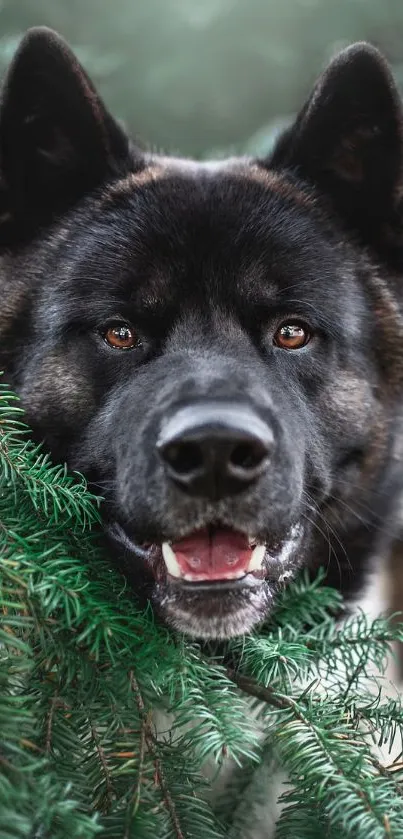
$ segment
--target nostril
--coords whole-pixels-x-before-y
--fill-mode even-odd
[[[216,501],[245,491],[260,478],[268,467],[270,457],[275,447],[274,433],[271,427],[250,408],[242,404],[208,403],[193,404],[180,409],[162,423],[156,447],[159,456],[163,462],[165,479],[187,494]]]
[[[237,445],[232,451],[230,455],[230,464],[239,469],[245,469],[243,470],[253,469],[259,466],[268,454],[266,447],[262,444],[255,442],[254,444],[244,442]]]
[[[177,474],[186,475],[195,471],[201,468],[203,464],[203,455],[201,449],[197,444],[190,442],[186,442],[179,444],[174,443],[167,446],[163,449],[163,456],[167,463],[174,469]]]

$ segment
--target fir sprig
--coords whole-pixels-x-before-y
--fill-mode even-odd
[[[383,670],[391,641],[403,638],[401,628],[381,619],[371,623],[364,615],[349,619],[340,628],[335,618],[342,605],[339,594],[325,587],[321,576],[314,582],[304,576],[285,591],[274,617],[258,634],[229,642],[219,656],[155,623],[150,608],[142,612],[121,576],[112,569],[97,541],[98,505],[81,476],[70,476],[63,467],[55,467],[29,437],[14,396],[3,384],[0,390],[0,719],[2,734],[0,753],[0,839],[93,839],[152,839],[243,839],[247,834],[237,807],[240,794],[251,795],[261,768],[277,761],[285,768],[291,783],[278,829],[279,837],[376,837],[387,836],[403,839],[402,763],[384,764],[374,750],[374,742],[384,746],[401,738],[402,711],[400,699],[383,699],[380,683],[371,674],[374,666]],[[216,769],[231,758],[241,767],[230,790],[213,807],[210,788],[200,772],[207,759]]]
[[[43,452],[41,446],[35,446],[27,437],[29,430],[21,420],[22,410],[17,403],[17,397],[8,390],[6,385],[0,382],[0,451],[1,455],[0,488],[16,489],[17,485],[25,489],[32,505],[38,513],[42,513],[48,526],[56,525],[60,520],[62,527],[69,526],[79,531],[100,520],[97,508],[98,499],[89,492],[84,479],[77,475],[68,474],[66,466],[52,466],[49,455]]]

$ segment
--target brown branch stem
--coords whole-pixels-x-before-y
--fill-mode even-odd
[[[148,750],[154,761],[155,773],[155,777],[161,791],[166,808],[168,812],[175,831],[175,835],[176,839],[186,839],[182,830],[174,802],[171,796],[163,771],[160,758],[158,754],[158,743],[152,730],[150,716],[146,711],[145,704],[133,672],[134,671],[130,671],[129,676],[131,688],[135,696],[140,715],[145,725],[144,730],[145,742]]]
[[[110,773],[105,754],[99,739],[98,734],[93,724],[90,721],[90,727],[91,733],[104,773],[105,777],[106,789],[107,807],[111,806],[114,796],[114,789]]]

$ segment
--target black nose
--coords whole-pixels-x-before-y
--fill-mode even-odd
[[[244,491],[264,472],[267,467],[274,442],[272,429],[248,406],[213,403],[206,405],[193,405],[179,410],[163,427],[157,445],[158,452],[163,460],[169,477],[184,491],[190,494],[217,499]]]

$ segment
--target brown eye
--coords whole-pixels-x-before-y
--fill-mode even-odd
[[[296,350],[301,348],[307,344],[311,338],[311,334],[307,326],[297,322],[289,322],[281,325],[275,333],[273,341],[276,346],[288,350]]]
[[[111,325],[102,333],[105,341],[113,348],[125,350],[127,349],[131,349],[140,343],[133,329],[129,324],[123,323],[117,323]]]

